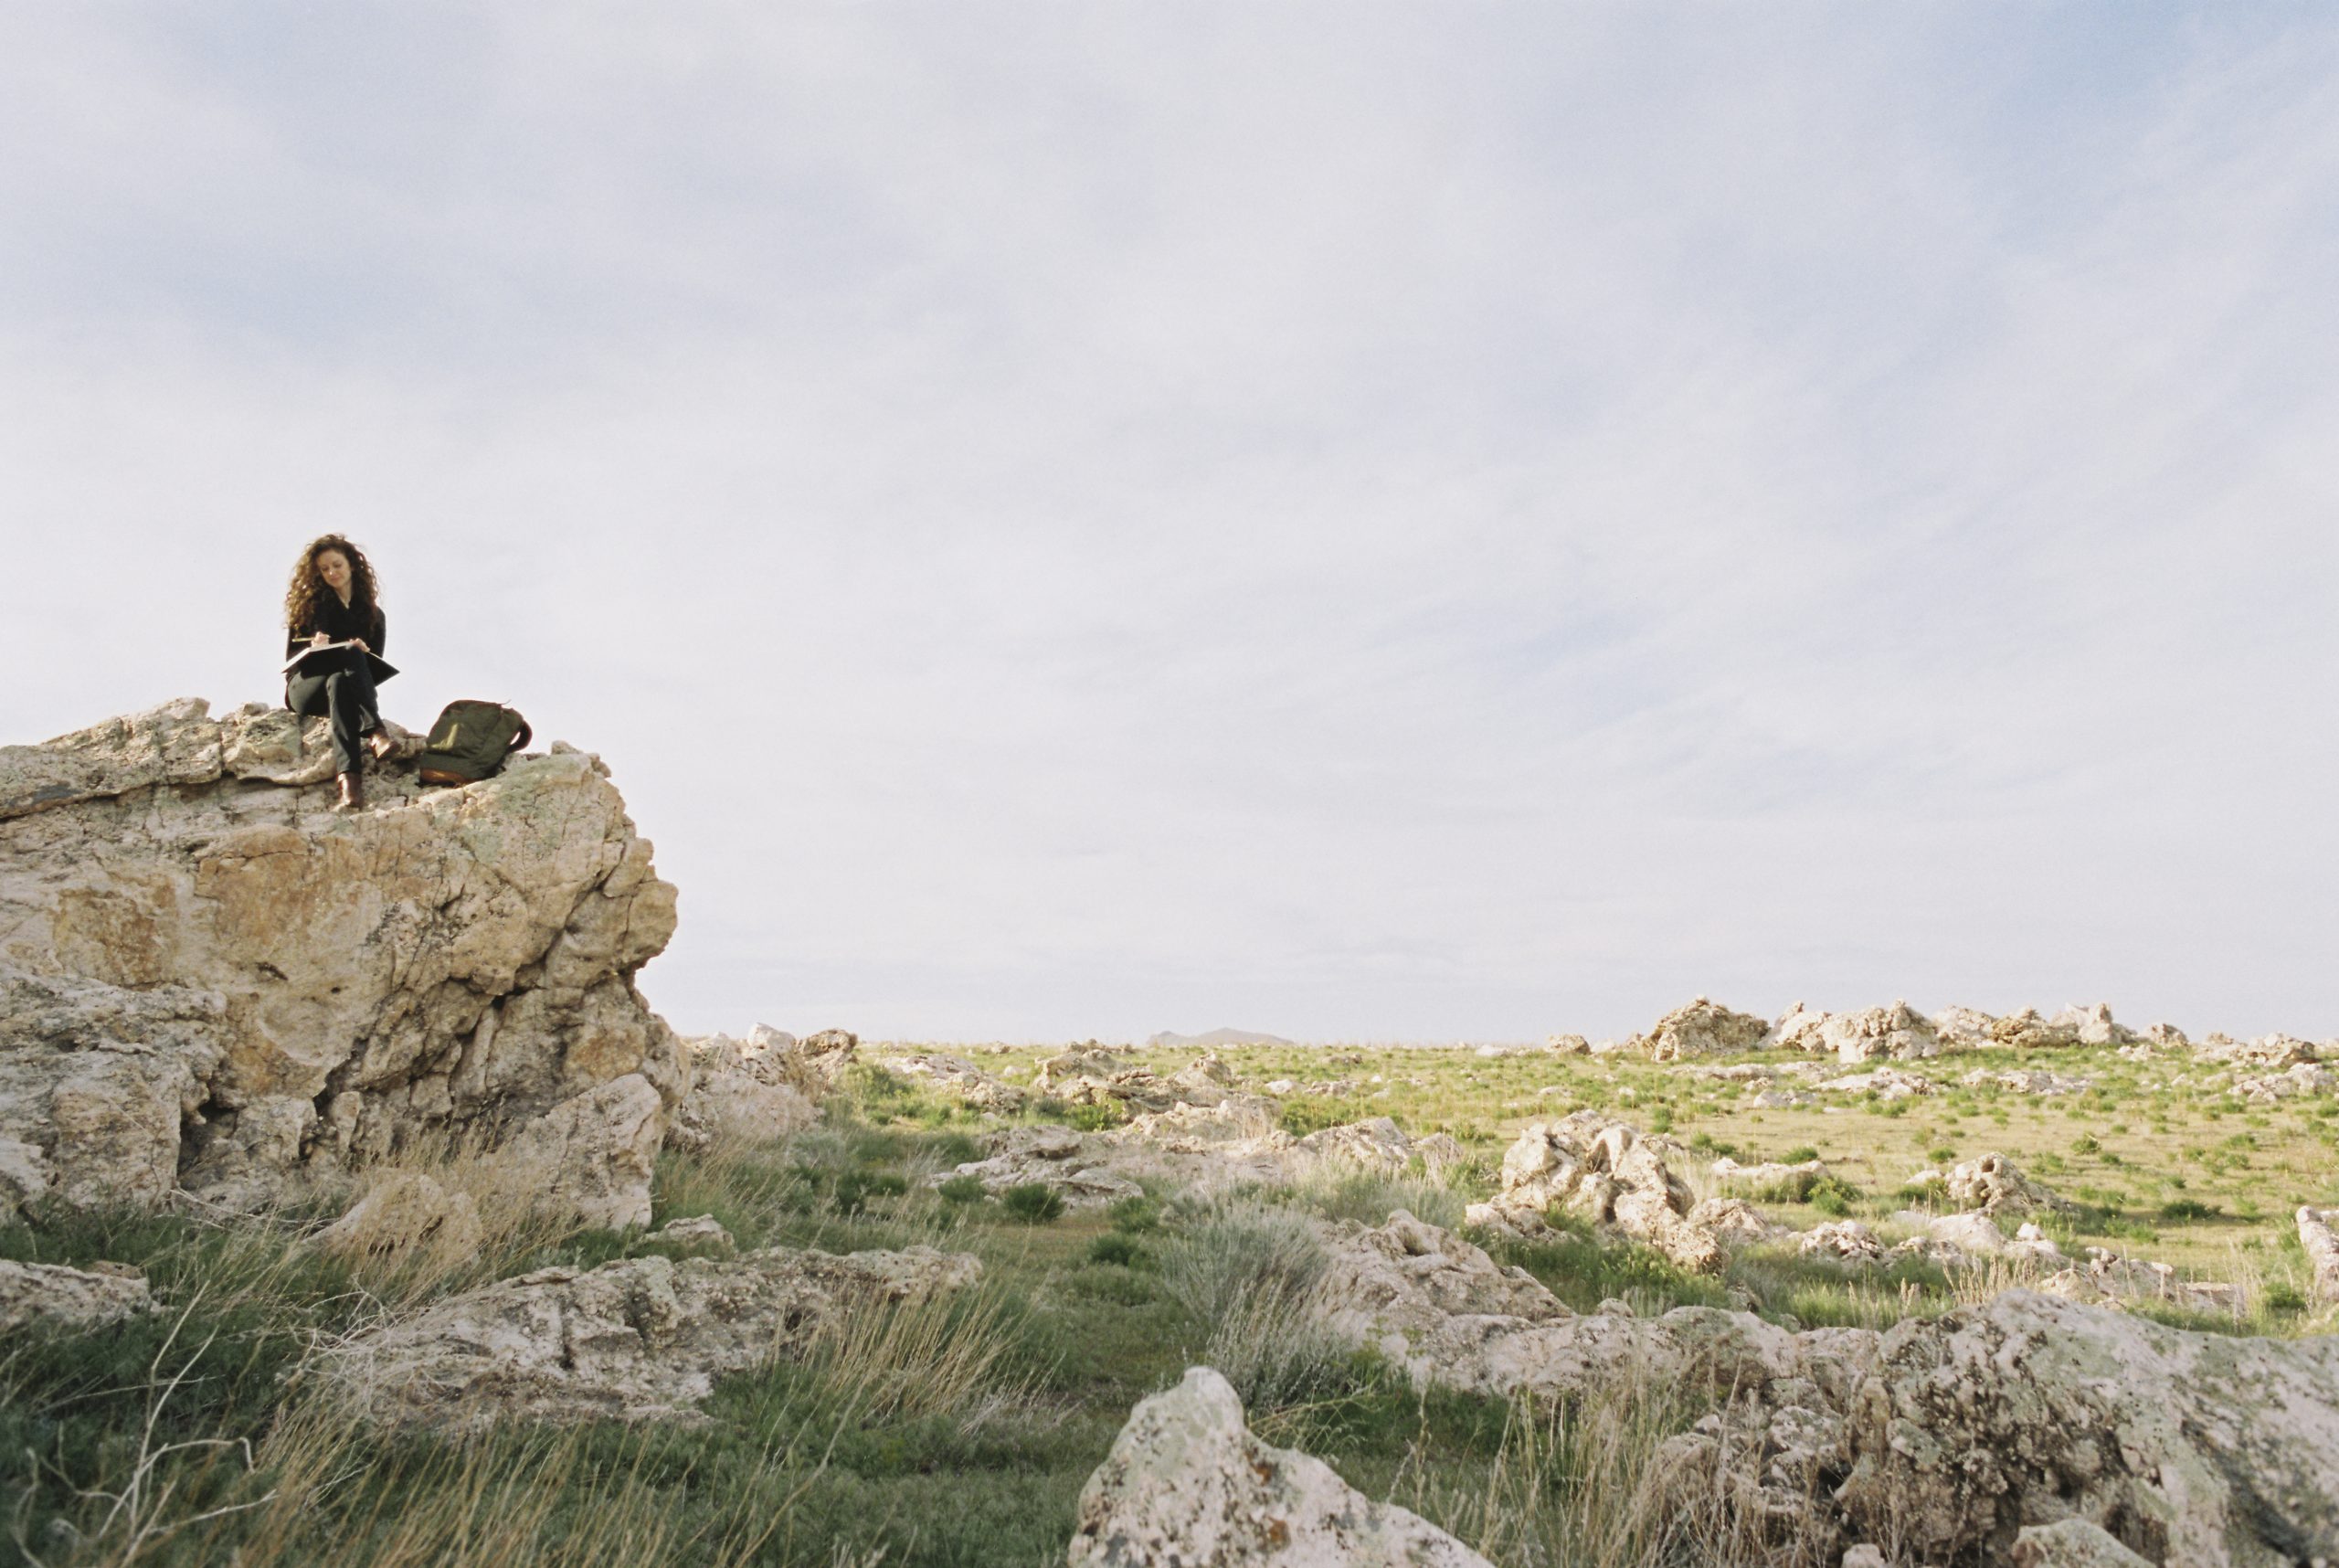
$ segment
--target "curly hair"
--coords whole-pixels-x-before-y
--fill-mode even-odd
[[[335,533],[318,537],[306,546],[293,570],[284,600],[287,629],[298,633],[312,626],[312,615],[322,596],[333,593],[318,573],[316,563],[321,554],[330,551],[340,553],[351,567],[351,608],[369,620],[377,609],[376,575],[365,554],[347,538]]]

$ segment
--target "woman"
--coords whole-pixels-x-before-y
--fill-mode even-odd
[[[378,659],[385,645],[386,623],[376,599],[376,577],[364,553],[341,535],[327,535],[310,543],[296,566],[285,599],[288,662],[303,650],[346,642],[354,646],[313,654],[287,673],[286,705],[301,717],[329,716],[340,792],[338,811],[364,808],[363,761],[367,754],[378,759],[392,747],[378,714],[370,654]]]

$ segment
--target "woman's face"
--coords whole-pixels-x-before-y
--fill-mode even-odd
[[[315,561],[315,569],[319,577],[340,597],[346,598],[350,590],[351,568],[347,559],[340,551],[328,549],[319,554]]]

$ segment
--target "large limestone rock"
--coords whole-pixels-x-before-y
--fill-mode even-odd
[[[494,779],[428,792],[396,761],[371,781],[372,810],[332,813],[329,764],[291,715],[254,705],[217,720],[190,699],[37,746],[0,750],[0,1202],[155,1203],[181,1186],[230,1205],[263,1201],[301,1174],[359,1165],[415,1144],[462,1139],[497,1144],[565,1106],[629,1078],[670,1109],[684,1090],[678,1044],[632,982],[673,931],[675,902],[598,760],[566,747],[515,761]]]
[[[714,1378],[800,1351],[840,1316],[934,1291],[960,1289],[979,1278],[979,1259],[921,1247],[842,1255],[774,1248],[723,1258],[636,1256],[590,1269],[549,1267],[441,1300],[414,1315],[344,1341],[322,1354],[311,1373],[369,1420],[460,1430],[513,1417],[535,1421],[690,1419],[711,1392]]]
[[[1558,1204],[1656,1248],[1687,1268],[1717,1271],[1726,1260],[1720,1234],[1725,1222],[1741,1219],[1739,1208],[1723,1203],[1709,1208],[1695,1202],[1687,1185],[1668,1169],[1653,1147],[1627,1125],[1603,1123],[1595,1112],[1578,1112],[1561,1120],[1531,1122],[1506,1153],[1498,1192],[1491,1201],[1468,1207],[1469,1223],[1526,1235],[1539,1234],[1545,1226],[1544,1212]]]
[[[1881,1059],[1912,1060],[1933,1057],[1941,1053],[1942,1042],[1932,1022],[1900,1000],[1889,1006],[1846,1013],[1832,1013],[1809,1010],[1799,1001],[1770,1029],[1769,1043],[1780,1048],[1836,1056],[1841,1063],[1857,1064]]]
[[[1907,1561],[1943,1563],[2005,1562],[2026,1527],[2080,1518],[2124,1538],[2163,1568],[2265,1568],[2339,1556],[2339,1339],[2269,1340],[2187,1332],[2018,1290],[1936,1319],[1909,1319],[1884,1333],[1875,1364],[1850,1401],[1838,1507],[1863,1539],[1881,1539],[1889,1524]]]
[[[101,1264],[89,1269],[0,1260],[0,1334],[37,1324],[76,1332],[95,1329],[150,1308],[153,1305],[146,1278],[133,1267]]]
[[[1329,1467],[1306,1454],[1269,1446],[1248,1431],[1239,1397],[1222,1376],[1210,1368],[1193,1368],[1179,1385],[1141,1402],[1080,1495],[1069,1559],[1070,1568],[1169,1568],[1179,1563],[1211,1568],[1491,1568],[1485,1559],[1406,1509],[1372,1501],[1346,1484]]]
[[[1657,1061],[1669,1061],[1742,1052],[1760,1047],[1769,1032],[1768,1022],[1753,1015],[1737,1012],[1702,997],[1663,1016],[1646,1035],[1637,1038],[1632,1045]]]

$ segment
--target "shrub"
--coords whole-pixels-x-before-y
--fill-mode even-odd
[[[2287,1285],[2275,1284],[2266,1287],[2263,1298],[2264,1308],[2269,1313],[2295,1314],[2303,1312],[2308,1305],[2304,1298],[2297,1289]]]
[[[1820,1158],[1819,1152],[1815,1146],[1804,1145],[1791,1150],[1782,1156],[1780,1162],[1787,1164],[1801,1164],[1815,1161]]]
[[[1164,1285],[1169,1294],[1201,1323],[1221,1323],[1248,1294],[1297,1298],[1312,1291],[1327,1263],[1314,1226],[1304,1213],[1239,1201],[1217,1207],[1179,1236],[1163,1258]]]
[[[987,1188],[979,1177],[962,1174],[951,1177],[937,1185],[937,1192],[946,1202],[957,1205],[982,1202],[988,1195]]]
[[[2100,1140],[2091,1134],[2083,1134],[2071,1144],[2072,1154],[2082,1156],[2093,1155],[2101,1151]]]
[[[833,1209],[841,1215],[852,1215],[864,1212],[870,1199],[875,1197],[898,1197],[907,1192],[907,1180],[897,1173],[846,1171],[836,1174],[831,1197]]]
[[[1160,1225],[1160,1207],[1151,1200],[1144,1197],[1131,1197],[1117,1200],[1108,1207],[1107,1215],[1115,1231],[1131,1235],[1157,1231]]]
[[[1842,1187],[1831,1181],[1821,1184],[1815,1188],[1808,1201],[1813,1208],[1831,1218],[1842,1218],[1850,1213],[1850,1202]]]
[[[1002,1193],[1000,1201],[1003,1209],[1011,1217],[1026,1224],[1035,1224],[1051,1223],[1062,1216],[1065,1206],[1062,1194],[1042,1182],[1025,1182],[1011,1186]]]
[[[2165,1223],[2182,1223],[2206,1221],[2219,1217],[2221,1212],[2216,1207],[2194,1199],[2187,1198],[2176,1200],[2163,1205],[2159,1212],[2159,1218]]]
[[[1116,1233],[1099,1236],[1092,1243],[1087,1255],[1092,1263],[1124,1267],[1135,1267],[1151,1260],[1143,1248],[1131,1235]]]
[[[1107,1100],[1097,1103],[1071,1104],[1063,1114],[1065,1124],[1079,1131],[1093,1132],[1108,1130],[1125,1125],[1130,1118],[1127,1103],[1117,1100]]]

